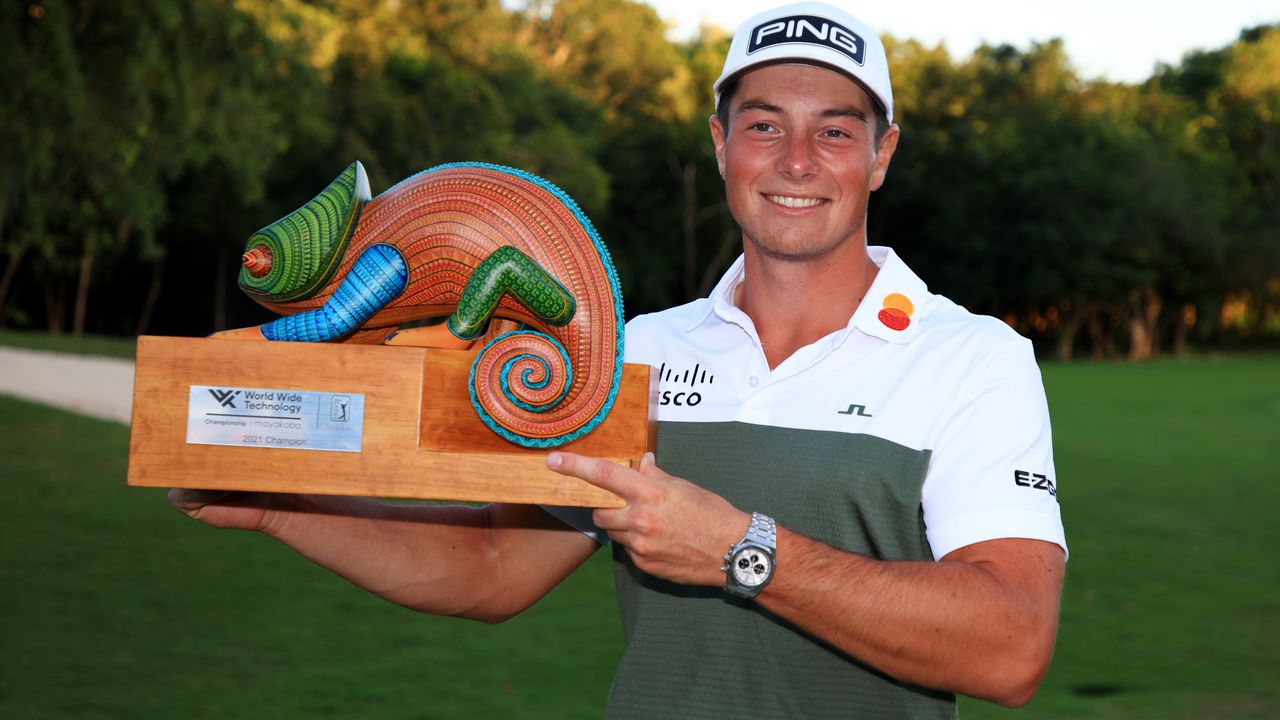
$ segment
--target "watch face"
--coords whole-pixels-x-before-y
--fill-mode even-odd
[[[772,558],[766,553],[758,548],[748,547],[736,553],[733,557],[731,567],[734,578],[740,584],[747,587],[757,587],[763,584],[769,578],[772,568]]]

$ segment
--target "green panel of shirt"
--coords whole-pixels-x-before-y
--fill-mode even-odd
[[[955,695],[903,685],[812,638],[781,619],[718,588],[684,586],[663,581],[636,570],[618,546],[614,546],[615,578],[627,648],[610,692],[608,718],[895,718],[955,718]],[[874,436],[729,423],[660,422],[658,432],[658,464],[664,471],[688,479],[721,495],[740,509],[771,515],[781,525],[842,549],[882,559],[933,561],[921,513],[921,493],[930,451],[914,450]],[[778,557],[779,572],[785,572],[787,558]]]

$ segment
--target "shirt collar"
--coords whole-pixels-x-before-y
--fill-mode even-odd
[[[873,262],[881,268],[850,321],[850,326],[866,334],[892,343],[905,343],[914,338],[921,325],[919,319],[922,309],[931,297],[926,285],[896,254],[890,247],[870,246],[867,251]]]
[[[919,328],[918,315],[930,296],[924,282],[888,247],[868,246],[869,257],[879,268],[876,278],[838,340],[842,341],[855,328],[866,334],[892,343],[907,343],[914,337]],[[740,255],[724,274],[708,296],[708,301],[684,331],[691,332],[715,315],[723,321],[740,324],[745,315],[734,304],[735,290],[745,277],[745,257]]]
[[[736,323],[738,317],[743,312],[734,305],[734,297],[737,286],[742,282],[745,276],[745,255],[740,255],[724,274],[710,293],[703,308],[685,329],[686,333],[691,332],[708,320],[714,314],[723,320]]]

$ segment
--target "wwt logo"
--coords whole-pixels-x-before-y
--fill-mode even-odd
[[[220,405],[224,407],[236,409],[237,407],[234,403],[234,398],[240,394],[241,390],[211,389],[208,391]]]

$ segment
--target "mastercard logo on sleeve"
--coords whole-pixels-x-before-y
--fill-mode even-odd
[[[891,293],[884,298],[881,309],[878,314],[878,319],[886,326],[895,331],[901,331],[909,327],[914,310],[914,305],[906,296],[899,293]]]

